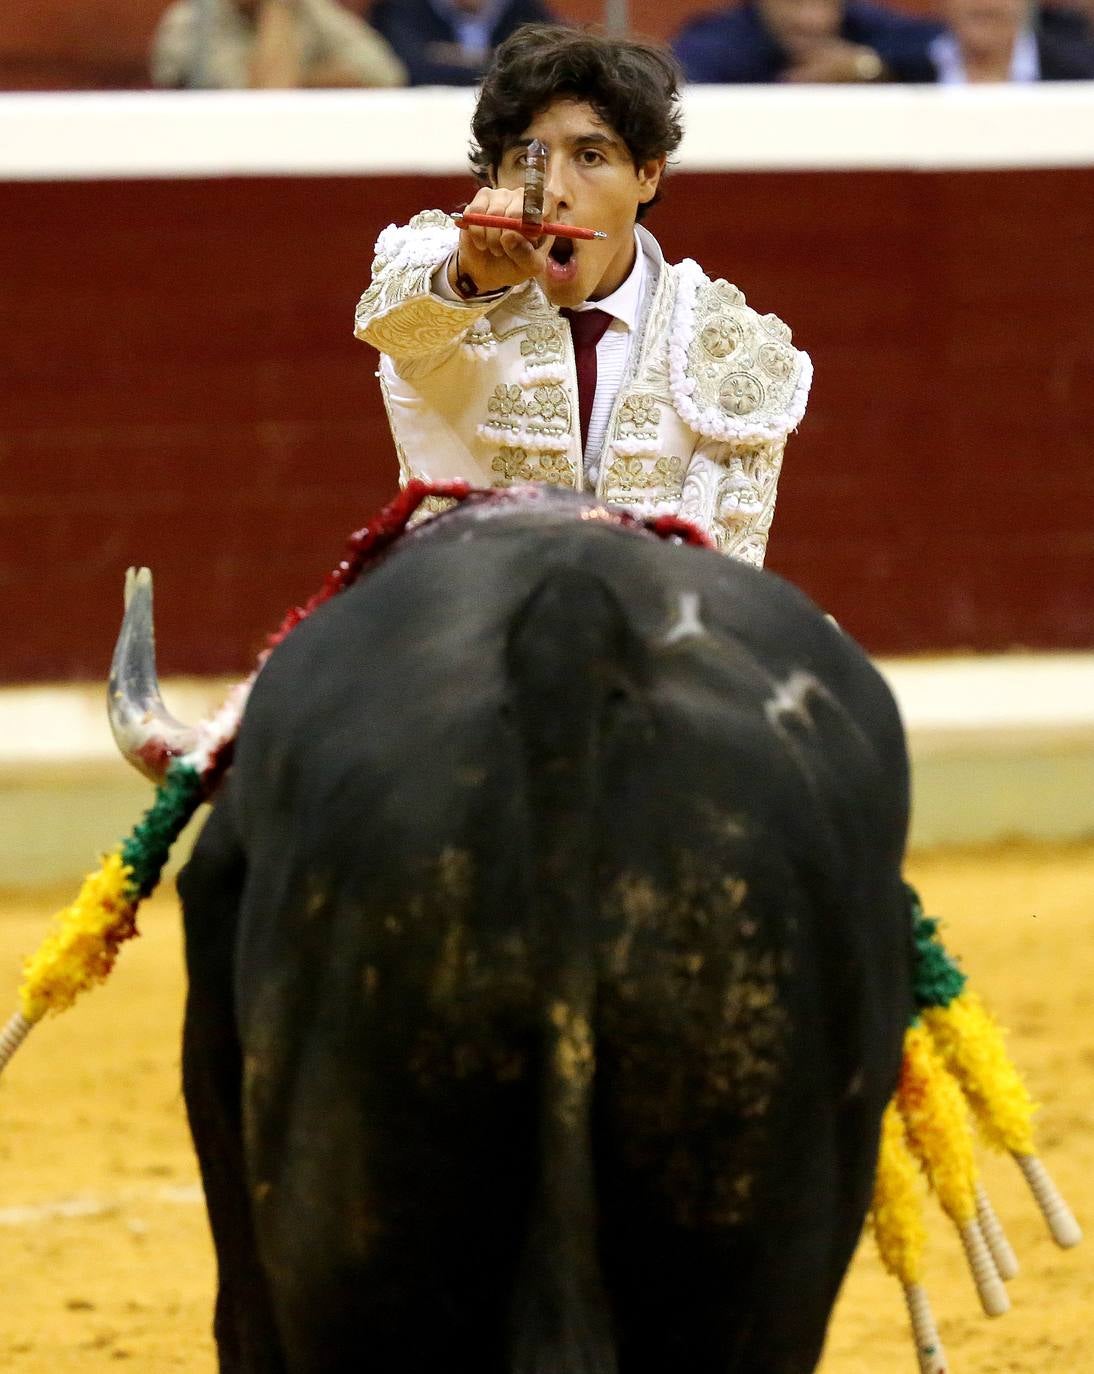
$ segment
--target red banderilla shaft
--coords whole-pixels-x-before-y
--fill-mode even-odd
[[[531,239],[543,237],[558,237],[587,240],[602,240],[608,237],[606,232],[573,225],[545,222],[538,226],[525,225],[520,219],[465,211],[454,212],[452,216],[461,226],[474,226],[514,230]]]

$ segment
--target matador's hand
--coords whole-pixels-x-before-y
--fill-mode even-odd
[[[449,264],[449,284],[462,295],[467,295],[465,279],[470,278],[478,295],[519,284],[545,271],[546,258],[553,239],[544,237],[535,244],[517,231],[469,225],[461,230],[457,256]],[[523,190],[484,188],[480,189],[466,209],[478,213],[520,218],[523,206]]]

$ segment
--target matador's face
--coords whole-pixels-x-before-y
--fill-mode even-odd
[[[558,100],[536,115],[522,135],[506,148],[496,174],[497,186],[519,190],[523,184],[526,148],[534,138],[543,141],[549,152],[544,198],[544,219],[606,231],[607,240],[555,240],[539,283],[556,306],[576,306],[587,300],[603,299],[623,283],[633,266],[635,251],[633,231],[638,207],[654,198],[665,161],[655,158],[637,168],[625,143],[588,103],[568,99]]]

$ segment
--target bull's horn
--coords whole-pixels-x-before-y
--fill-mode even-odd
[[[152,575],[148,568],[129,568],[126,575],[124,616],[113,656],[108,688],[108,711],[113,735],[123,756],[136,768],[155,783],[161,781],[171,760],[189,753],[198,743],[198,731],[177,721],[166,709],[161,696],[156,672],[152,596]]]

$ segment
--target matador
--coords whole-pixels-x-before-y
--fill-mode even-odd
[[[667,52],[653,45],[550,26],[525,26],[500,47],[479,95],[472,123],[472,167],[482,185],[461,219],[428,209],[403,226],[388,226],[377,240],[372,279],[356,310],[356,336],[380,350],[379,376],[403,481],[464,479],[479,487],[542,481],[583,490],[646,517],[673,513],[696,524],[726,553],[762,566],[786,440],[804,413],[812,372],[809,356],[792,346],[790,329],[774,315],[758,315],[734,284],[709,278],[693,260],[670,265],[641,220],[659,196],[665,165],[682,138],[676,70]],[[482,217],[520,220],[531,156],[542,154],[544,234],[534,239],[516,229],[474,223]],[[556,230],[573,225],[598,231],[598,237],[568,237]]]

